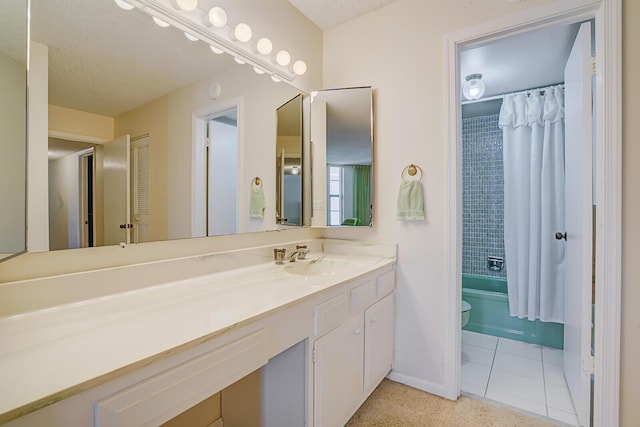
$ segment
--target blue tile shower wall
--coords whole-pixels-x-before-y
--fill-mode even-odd
[[[462,273],[506,278],[506,260],[502,271],[492,271],[487,266],[487,257],[492,256],[504,257],[504,190],[502,132],[498,126],[498,114],[462,119],[463,167],[463,253]]]

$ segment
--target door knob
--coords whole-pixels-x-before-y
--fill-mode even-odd
[[[566,242],[567,238],[567,234],[565,231],[564,233],[560,232],[556,232],[555,234],[555,238],[558,240],[560,240],[564,239]]]

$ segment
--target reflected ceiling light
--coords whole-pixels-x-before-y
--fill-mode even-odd
[[[130,4],[123,0],[114,0],[114,1],[121,9],[126,10],[130,10],[134,9],[134,6],[130,5]]]
[[[213,26],[217,28],[223,28],[227,23],[227,15],[226,11],[222,8],[217,6],[210,9],[207,15],[205,15],[205,24]]]
[[[197,7],[198,1],[199,0],[173,0],[173,5],[178,9],[180,9],[187,12],[192,11]]]
[[[191,41],[198,41],[199,39],[195,36],[187,32],[184,32],[185,37]]]
[[[171,26],[168,23],[154,16],[152,16],[153,21],[159,26],[165,28]]]
[[[265,71],[258,67],[255,67],[253,68],[256,73],[260,75],[265,74]]]
[[[215,46],[211,45],[209,46],[212,52],[219,55],[220,54],[224,53],[224,51]]]
[[[259,53],[264,55],[268,55],[272,52],[273,46],[271,40],[265,37],[261,37],[257,42],[256,45],[256,49]]]
[[[473,100],[481,98],[484,94],[485,90],[485,85],[482,80],[482,74],[475,73],[477,74],[470,74],[465,77],[465,81],[462,88],[464,97],[469,100]]]
[[[281,82],[281,79],[273,75],[272,74],[271,78],[274,82],[278,83]]]
[[[291,174],[296,175],[298,175],[300,172],[300,170],[298,166],[293,166],[291,169]]]
[[[293,67],[293,71],[296,75],[301,76],[305,74],[307,70],[307,66],[305,62],[301,60],[298,60],[294,62]]]
[[[246,64],[246,62],[241,59],[237,57],[234,57],[235,62],[236,62],[241,65]]]
[[[290,54],[285,50],[281,50],[277,52],[276,57],[276,63],[284,67],[290,64],[291,58]]]
[[[245,42],[245,43],[250,41],[252,37],[252,31],[249,25],[245,23],[238,23],[235,28],[233,34],[236,39],[241,42]]]

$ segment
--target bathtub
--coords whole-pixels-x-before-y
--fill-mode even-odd
[[[469,323],[462,329],[541,345],[559,349],[563,349],[563,325],[557,323],[534,321],[512,317],[509,314],[506,279],[493,277],[462,274],[462,299],[472,305]]]

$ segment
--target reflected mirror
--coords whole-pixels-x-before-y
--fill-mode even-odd
[[[49,198],[30,208],[42,213],[49,226],[48,246],[51,250],[196,237],[276,229],[276,173],[275,150],[277,129],[276,110],[290,100],[304,97],[299,90],[284,83],[275,83],[266,75],[257,75],[249,65],[238,65],[230,55],[215,55],[206,43],[189,41],[177,28],[161,28],[147,15],[137,10],[123,11],[112,1],[32,0],[31,36],[48,60],[48,139],[49,167],[48,180]],[[250,215],[252,180],[261,177],[264,196],[264,216]],[[293,224],[302,225],[300,215],[290,214]],[[3,196],[3,206],[18,205],[7,198]],[[3,17],[13,24],[17,19],[3,12]],[[10,194],[17,197],[18,188],[12,184]],[[12,224],[12,230],[25,230]]]
[[[0,155],[0,169],[2,176],[0,183],[0,260],[10,256],[24,251],[26,247],[26,116],[27,90],[27,14],[28,2],[23,0],[3,2],[0,17],[0,122],[2,155]]]
[[[298,95],[277,109],[276,171],[277,191],[276,223],[284,225],[302,226],[303,210],[303,173],[302,167],[303,161],[303,125],[302,96]]]
[[[316,91],[311,94],[311,133],[313,164],[313,209],[312,226],[371,226],[373,206],[372,157],[373,150],[372,87],[359,87]]]

